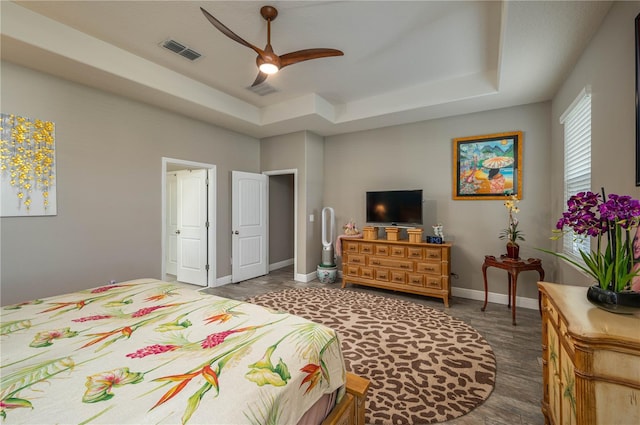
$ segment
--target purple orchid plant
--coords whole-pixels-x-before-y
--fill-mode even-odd
[[[571,228],[577,237],[594,237],[597,241],[596,249],[587,253],[580,250],[584,265],[563,254],[545,250],[544,251],[553,254],[574,265],[595,279],[601,288],[617,292],[631,289],[631,283],[634,276],[638,275],[638,271],[634,267],[633,238],[631,230],[637,228],[640,223],[640,201],[625,195],[610,194],[606,197],[603,188],[602,195],[590,191],[578,193],[570,197],[567,203],[567,209],[557,223],[554,231],[555,235],[552,239],[559,239]],[[606,238],[606,247],[602,240]]]

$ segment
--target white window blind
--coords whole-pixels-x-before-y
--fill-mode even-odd
[[[571,196],[580,192],[591,190],[591,100],[590,87],[586,87],[574,101],[560,118],[560,123],[564,125],[564,206]],[[590,241],[588,237],[577,238],[571,233],[563,237],[563,253],[582,259],[578,251],[590,252]]]

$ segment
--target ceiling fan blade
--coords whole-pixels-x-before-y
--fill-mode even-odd
[[[311,49],[307,49],[293,52],[285,54],[280,56],[281,68],[290,65],[300,62],[314,59],[327,57],[338,56],[342,56],[345,54],[341,51],[336,49],[320,48],[315,48]]]
[[[268,74],[261,72],[259,72],[255,80],[251,86],[252,87],[254,87],[262,83],[267,79],[268,75]]]
[[[254,50],[258,55],[263,56],[265,51],[244,40],[232,31],[208,12],[204,8],[200,8],[204,15],[214,27],[216,27],[218,30],[231,39],[241,44]]]

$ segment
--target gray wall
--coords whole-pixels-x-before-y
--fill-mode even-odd
[[[297,196],[298,200],[297,221],[297,230],[296,274],[302,274],[306,273],[307,265],[305,248],[306,232],[306,186],[304,183],[306,180],[306,169],[305,154],[306,150],[305,141],[305,132],[298,132],[285,135],[272,137],[261,140],[261,159],[260,157],[262,171],[293,170],[297,170]]]
[[[640,188],[635,186],[635,49],[634,20],[640,11],[640,2],[631,2],[617,2],[612,6],[601,27],[589,44],[571,73],[562,85],[552,102],[552,149],[551,153],[552,189],[551,208],[553,212],[549,226],[554,226],[565,207],[563,200],[563,126],[558,122],[561,115],[587,84],[592,86],[592,190],[597,191],[603,186],[607,193],[627,194],[640,199]],[[558,273],[551,278],[559,282],[582,285],[591,285],[591,280],[571,266],[559,261]],[[561,249],[559,245],[553,249]]]
[[[401,189],[423,189],[424,198],[435,202],[437,221],[444,225],[445,238],[453,242],[451,268],[460,278],[451,280],[453,288],[483,291],[481,267],[485,254],[499,255],[506,252],[504,241],[497,238],[500,230],[506,227],[508,219],[502,200],[452,200],[452,147],[454,138],[519,130],[523,131],[523,197],[518,218],[526,239],[521,245],[521,257],[541,257],[535,247],[548,247],[550,234],[548,201],[549,197],[550,103],[541,103],[435,120],[375,130],[328,137],[325,141],[325,203],[336,208],[337,223],[341,226],[353,217],[359,227],[365,225],[365,191],[370,190]],[[537,299],[537,273],[523,273],[519,279],[518,295]],[[506,293],[506,276],[503,271],[489,268],[488,277],[495,283],[490,288],[491,292]],[[431,223],[424,223],[426,234],[432,234]]]
[[[306,272],[307,274],[315,272],[321,261],[322,252],[321,215],[322,210],[325,205],[331,206],[332,205],[323,203],[324,179],[324,140],[322,137],[310,132],[306,132],[305,136],[306,155],[305,153],[306,169],[306,202],[307,218],[312,213],[315,221],[311,222],[307,219],[306,242],[306,255],[307,259]]]
[[[1,252],[1,305],[82,289],[111,281],[143,277],[161,277],[161,193],[162,157],[217,164],[217,275],[230,275],[230,170],[259,172],[260,148],[258,140],[136,102],[20,67],[3,61],[1,65],[2,79],[2,112],[54,121],[56,128],[57,179],[57,217],[0,218]]]
[[[305,131],[262,139],[261,144],[261,165],[263,172],[293,169],[297,170],[298,186],[297,259],[296,269],[297,279],[306,280],[313,278],[317,266],[320,262],[322,246],[321,237],[320,214],[323,207],[324,173],[323,161],[324,157],[324,140],[321,136]],[[309,218],[310,214],[314,216],[313,223]]]

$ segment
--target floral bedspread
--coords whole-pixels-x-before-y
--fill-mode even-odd
[[[255,305],[200,293],[182,286],[151,279],[142,279],[4,307],[1,316],[0,413],[3,423],[41,424],[46,423],[96,423],[113,424],[136,423],[293,424],[324,394],[343,388],[346,379],[343,359],[336,333],[329,328],[289,314],[276,312]]]

